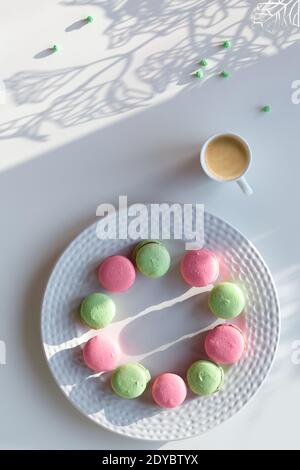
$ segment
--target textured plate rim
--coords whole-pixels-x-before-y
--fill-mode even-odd
[[[48,277],[41,304],[40,331],[40,335],[42,346],[43,354],[51,374],[55,382],[62,393],[77,411],[84,416],[95,425],[100,427],[106,431],[134,440],[154,442],[172,442],[182,440],[186,440],[202,436],[214,430],[217,426],[209,427],[206,431],[197,433],[192,436],[173,437],[167,440],[148,437],[144,437],[137,435],[132,435],[124,431],[120,428],[114,429],[107,427],[102,423],[95,421],[93,417],[84,412],[73,400],[71,400],[63,388],[59,383],[50,364],[47,356],[43,337],[42,326],[42,319],[46,297],[48,292],[48,289],[57,267],[63,257],[65,252],[69,250],[72,244],[76,242],[77,238],[89,231],[92,227],[97,225],[97,222],[95,221],[82,230],[72,239],[58,256],[53,266],[49,277]],[[260,253],[253,243],[238,229],[222,218],[208,211],[204,211],[207,215],[213,217],[233,230],[240,236],[246,240],[248,244],[262,263],[265,269],[270,281],[274,295],[276,308],[277,320],[277,336],[273,355],[269,367],[260,383],[250,396],[247,401],[240,406],[236,411],[229,416],[224,418],[218,425],[221,425],[236,416],[240,411],[246,407],[259,392],[269,376],[275,361],[278,349],[281,331],[281,327],[280,304],[275,282],[271,272]]]

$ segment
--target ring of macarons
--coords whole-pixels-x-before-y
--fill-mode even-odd
[[[218,392],[224,384],[224,371],[222,366],[235,364],[242,358],[246,350],[247,342],[244,334],[235,324],[223,323],[206,332],[204,343],[206,358],[200,358],[187,369],[186,380],[177,374],[166,372],[155,377],[151,386],[153,401],[159,406],[165,408],[173,408],[182,404],[186,399],[188,387],[194,394],[204,396]],[[181,260],[180,269],[183,280],[190,286],[199,287],[214,285],[209,294],[208,305],[212,313],[220,319],[229,321],[241,314],[245,306],[245,297],[243,291],[237,284],[230,282],[215,283],[219,276],[219,262],[217,256],[210,250],[203,248],[186,252]],[[98,269],[98,282],[107,292],[124,292],[134,285],[137,271],[149,278],[160,278],[168,272],[171,262],[170,254],[162,242],[155,240],[143,240],[134,247],[131,258],[120,255],[110,256],[103,260]],[[120,364],[121,351],[117,343],[108,337],[98,334],[87,341],[83,346],[83,358],[86,365],[95,372],[112,372],[111,381],[112,392],[123,398],[133,399],[142,395],[151,380],[150,372],[140,363],[132,363]],[[93,329],[100,330],[112,322],[116,312],[115,304],[108,294],[100,292],[90,294],[81,301],[80,316],[83,323]]]

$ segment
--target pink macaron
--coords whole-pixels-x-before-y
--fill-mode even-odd
[[[110,371],[116,368],[118,364],[120,356],[120,352],[118,344],[107,336],[101,335],[103,334],[99,334],[87,341],[83,348],[83,357],[86,365],[91,369],[97,372],[105,372]]]
[[[241,358],[246,349],[246,339],[242,331],[234,325],[227,324],[217,326],[208,332],[205,338],[204,347],[207,355],[212,361],[222,365],[229,365],[238,362]]]
[[[103,287],[109,291],[118,292],[123,292],[129,289],[133,285],[136,276],[135,269],[132,263],[129,259],[124,256],[118,255],[107,257],[99,266],[98,273],[98,278],[99,282]]]
[[[171,373],[164,373],[157,376],[152,386],[152,396],[155,403],[161,407],[166,408],[173,408],[178,406],[182,404],[186,397],[187,393],[187,389],[184,380],[179,376],[175,374]]]
[[[200,287],[208,285],[214,283],[217,279],[219,275],[219,263],[217,257],[210,251],[206,249],[200,249],[198,250],[192,250],[187,252],[183,257],[181,263],[181,273],[184,280],[191,286]]]

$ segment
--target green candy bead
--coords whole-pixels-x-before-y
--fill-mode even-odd
[[[123,398],[132,399],[139,397],[145,390],[149,381],[151,380],[151,376],[149,372],[142,364],[136,363],[128,363],[119,367],[113,372],[111,380],[111,386],[114,392],[119,396]]]
[[[203,59],[199,62],[199,66],[200,65],[204,67],[205,67],[209,64],[208,63],[207,59]]]
[[[230,73],[226,71],[222,71],[220,75],[224,78],[228,78],[230,75]]]
[[[200,79],[203,78],[204,74],[202,70],[198,69],[200,70],[195,71],[194,74],[195,77]]]
[[[54,52],[58,52],[60,49],[58,45],[56,44],[52,46],[52,51]]]
[[[215,285],[211,291],[209,296],[208,303],[209,307],[213,314],[220,318],[228,320],[236,317],[241,314],[245,306],[245,298],[243,292],[240,287],[233,283],[228,282],[224,282]]]
[[[270,112],[271,109],[269,105],[265,105],[264,107],[263,105],[262,111],[266,113],[269,112]]]
[[[222,368],[218,365],[210,361],[200,360],[193,363],[191,367],[188,369],[187,376],[187,380],[189,387],[192,391],[194,393],[198,395],[210,395],[220,390],[224,382],[224,372]]]
[[[95,20],[94,19],[93,17],[89,15],[89,16],[86,17],[86,21],[89,23],[91,23]]]
[[[85,324],[94,329],[98,329],[103,328],[110,323],[114,318],[116,309],[113,301],[110,297],[105,294],[101,293],[94,293],[89,295],[82,301],[80,310],[80,314],[81,318]]]
[[[227,41],[224,41],[222,45],[223,45],[223,48],[227,49],[231,47],[231,42],[229,40],[225,40]]]

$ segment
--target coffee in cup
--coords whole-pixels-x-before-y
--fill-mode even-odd
[[[242,190],[248,195],[252,194],[252,190],[246,181],[244,175],[249,167],[251,159],[251,151],[246,141],[239,136],[234,134],[220,134],[210,138],[204,145],[201,151],[201,156],[200,158],[203,169],[210,178],[220,182],[237,181]]]
[[[244,172],[248,165],[248,154],[246,148],[240,141],[229,135],[221,136],[214,139],[209,143],[206,149],[205,159],[208,171],[217,178],[223,180],[232,180],[241,176]]]

